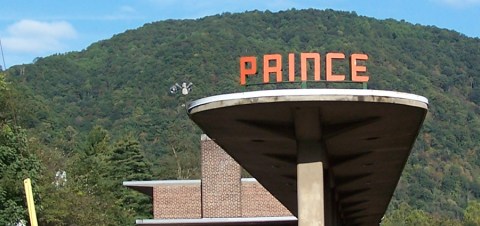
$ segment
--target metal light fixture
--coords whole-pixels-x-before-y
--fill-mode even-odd
[[[187,82],[183,82],[182,85],[180,85],[177,83],[174,85],[170,87],[170,92],[171,94],[175,94],[180,90],[183,95],[187,95],[192,89],[193,83],[189,82],[187,85]]]

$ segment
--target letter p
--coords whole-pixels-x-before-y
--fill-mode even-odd
[[[240,84],[242,85],[246,85],[246,77],[248,76],[255,75],[257,72],[257,61],[256,57],[250,56],[246,56],[248,57],[240,57]]]

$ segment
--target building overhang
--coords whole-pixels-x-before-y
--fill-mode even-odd
[[[151,181],[125,181],[123,182],[123,186],[125,186],[131,189],[135,190],[151,197],[153,197],[153,188],[157,186],[167,186],[188,185],[198,185],[202,182],[199,180],[155,180]]]
[[[295,130],[296,120],[302,117],[301,112],[313,112],[318,119],[313,122],[321,133],[321,137],[318,142],[322,150],[326,150],[326,171],[330,179],[334,197],[345,224],[365,225],[378,224],[386,210],[427,112],[429,102],[426,98],[411,94],[388,91],[370,90],[318,89],[296,89],[294,90],[272,90],[229,94],[209,97],[192,102],[188,107],[189,116],[204,132],[227,152],[295,215],[297,215],[297,159],[298,131]]]

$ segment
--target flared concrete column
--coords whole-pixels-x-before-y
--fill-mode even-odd
[[[325,226],[324,195],[323,170],[323,163],[319,161],[317,162],[299,163],[297,166],[297,186],[298,208],[298,226]],[[303,155],[310,155],[312,151],[307,149],[299,148],[298,158],[299,158]]]
[[[298,209],[298,226],[325,226],[324,188],[324,162],[326,158],[321,142],[321,124],[318,109],[312,108],[303,108],[295,110],[295,130],[297,141],[297,187]]]

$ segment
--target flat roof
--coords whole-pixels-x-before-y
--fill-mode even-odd
[[[201,180],[197,179],[198,180],[162,180],[140,181],[124,181],[122,185],[132,189],[140,192],[146,195],[153,196],[153,187],[160,186],[168,186],[189,185],[199,185],[201,184]],[[253,183],[253,182],[257,183],[258,181],[254,178],[241,178],[241,182],[246,183]]]
[[[153,180],[151,181],[125,181],[123,182],[123,186],[125,186],[150,196],[153,197],[153,187],[159,186],[160,185],[164,186],[175,185],[183,185],[200,184],[202,180]]]
[[[424,97],[416,95],[391,91],[340,89],[292,89],[260,91],[228,94],[204,98],[192,102],[187,109],[190,117],[209,137],[217,143],[239,163],[295,215],[297,214],[297,190],[296,186],[297,144],[295,132],[295,112],[299,109],[313,109],[318,113],[319,121],[317,122],[322,134],[320,143],[324,146],[328,159],[326,172],[331,175],[334,194],[339,205],[345,224],[368,225],[379,223],[386,210],[428,109],[428,100]]]

